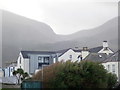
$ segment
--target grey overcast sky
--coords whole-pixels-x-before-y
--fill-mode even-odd
[[[51,26],[55,33],[60,34],[71,34],[73,33],[81,30],[93,28],[98,26],[115,17],[118,15],[118,1],[120,0],[0,0],[0,9],[3,9],[26,17],[29,18],[42,22],[43,22]]]

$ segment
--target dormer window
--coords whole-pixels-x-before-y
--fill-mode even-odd
[[[104,47],[104,51],[108,50],[108,47]]]

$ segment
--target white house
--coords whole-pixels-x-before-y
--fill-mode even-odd
[[[89,54],[89,55],[84,58],[84,60],[88,60],[92,61],[99,62],[104,66],[107,71],[111,73],[116,74],[117,78],[118,76],[118,80],[120,83],[120,50],[112,54],[100,53],[96,53],[94,52]]]
[[[16,70],[17,70],[17,64],[15,63],[13,63],[11,64],[2,70],[4,70],[4,77],[9,77],[13,76],[13,71]]]
[[[103,55],[104,57],[103,61],[105,59],[110,55],[114,53],[109,47],[107,41],[103,41],[103,46],[96,47],[94,48],[88,49],[88,47],[83,47],[83,49],[77,49],[79,50],[71,49],[71,48],[66,51],[62,53],[60,53],[62,54],[58,56],[58,60],[60,61],[63,60],[64,61],[69,60],[73,61],[80,60],[78,61],[83,60],[88,56],[94,53],[95,54],[99,55],[99,56]]]
[[[58,61],[64,61],[69,60],[73,61],[80,60],[78,57],[80,54],[81,56],[81,51],[79,50],[74,50],[70,48],[68,49],[67,49],[56,51],[21,51],[18,57],[17,62],[17,68],[22,68],[24,71],[29,73],[30,74],[36,73],[35,72],[36,70],[41,69],[43,65],[46,66],[44,65],[49,65],[57,62]]]
[[[27,56],[24,54],[26,53],[21,51],[17,60],[17,68],[21,68],[25,71],[23,72],[28,72],[29,74],[29,60],[28,56]]]
[[[120,83],[120,50],[119,50],[112,55],[102,62],[102,64],[105,68],[106,70],[107,68],[108,72],[110,72],[114,74],[116,74],[117,78],[118,76],[118,80]]]
[[[80,50],[74,50],[70,48],[68,49],[67,49],[56,51],[21,51],[17,60],[17,68],[22,68],[24,71],[30,73],[28,74],[32,74],[36,72],[35,71],[42,68],[42,66],[46,66],[57,62],[58,61],[64,61],[69,60],[74,61],[79,59],[78,57],[80,54]]]
[[[76,62],[74,61],[79,60],[78,56],[82,54],[81,53],[80,50],[75,50],[71,48],[69,49],[68,49],[64,52],[61,53],[58,57],[58,61],[62,61],[66,62],[67,60],[71,60],[72,62]]]
[[[76,61],[80,61],[83,60],[92,53],[103,54],[110,55],[108,54],[113,53],[111,49],[107,49],[107,53],[106,51],[105,53],[106,48],[105,50],[102,50],[106,47],[109,48],[106,41],[104,41],[103,44],[103,46],[93,48],[89,49],[87,47],[83,47],[82,51],[81,49],[73,49],[71,48],[62,50],[54,51],[21,51],[19,54],[17,61],[17,68],[22,68],[25,72],[29,72],[27,73],[31,75],[34,73],[35,73],[36,70],[41,69],[42,69],[42,66],[46,66],[57,62],[58,61],[65,61],[70,60],[74,62]]]
[[[17,60],[17,68],[21,68],[26,72],[31,75],[35,73],[36,70],[41,69],[43,65],[49,65],[53,63],[53,59],[54,60],[56,60],[54,62],[56,62],[57,59],[56,59],[57,55],[56,57],[56,52],[50,51],[21,51]]]

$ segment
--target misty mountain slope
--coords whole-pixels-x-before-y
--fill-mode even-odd
[[[98,27],[91,29],[80,31],[70,35],[58,35],[54,33],[51,27],[41,22],[40,22],[23,17],[6,11],[3,11],[2,17],[2,25],[3,29],[2,34],[2,51],[3,65],[4,67],[6,62],[16,61],[20,50],[56,50],[70,48],[78,47],[81,48],[84,46],[88,46],[88,48],[94,47],[102,45],[102,41],[104,40],[108,40],[109,42],[110,47],[112,47],[115,51],[117,44],[116,46],[118,36],[117,35],[117,18],[115,18],[109,21]]]
[[[109,34],[113,34],[113,38],[117,36],[115,35],[118,35],[118,18],[113,18],[115,19],[112,19],[108,21],[102,25],[95,28],[90,29],[86,30],[82,30],[72,34],[68,35],[67,36],[63,35],[63,38],[70,39],[68,40],[74,39],[75,39],[75,40],[80,38],[81,39],[82,38],[96,36],[101,35],[99,34],[106,36],[103,38],[111,38],[107,35]]]
[[[109,48],[110,46],[113,50],[117,50],[118,48],[118,18],[113,18],[115,19],[110,20],[102,25],[98,27],[92,29],[81,31],[75,33],[70,35],[64,36],[62,37],[66,39],[66,41],[61,42],[57,43],[54,45],[52,46],[56,46],[60,47],[63,46],[63,42],[64,43],[64,47],[70,47],[74,48],[75,46],[78,47],[83,48],[81,47],[88,46],[86,47],[91,48],[93,47],[102,45],[102,41],[105,40],[107,40],[109,44]],[[69,39],[69,43],[68,41]],[[119,26],[120,28],[120,25]]]
[[[24,50],[30,50],[30,49],[34,50],[34,47],[35,49],[38,44],[40,46],[36,49],[41,48],[39,49],[44,48],[43,43],[52,43],[56,42],[56,38],[57,36],[53,31],[50,26],[46,25],[46,24],[29,19],[12,13],[6,11],[2,11],[2,49],[3,59],[3,63],[5,63],[4,60],[7,61],[11,61],[16,60],[16,58],[18,55],[19,51],[23,49]]]
[[[8,39],[12,39],[15,43],[16,42],[20,44],[23,42],[21,41],[26,41],[26,43],[30,44],[32,42],[37,43],[37,42],[41,43],[39,42],[40,40],[42,44],[43,43],[50,42],[54,42],[56,38],[54,38],[56,35],[51,28],[52,27],[50,27],[47,25],[43,23],[28,19],[27,18],[16,15],[9,12],[3,11],[2,15],[3,14],[2,20],[3,18],[3,41],[6,43],[10,44],[12,42],[8,42],[8,40],[11,41]],[[45,40],[42,39],[46,38],[45,39]],[[8,34],[10,35],[5,35]],[[6,41],[7,39],[7,43]]]

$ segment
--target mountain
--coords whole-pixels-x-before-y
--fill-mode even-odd
[[[115,18],[109,21],[98,27],[92,29],[84,30],[80,31],[70,35],[59,35],[55,34],[51,27],[48,25],[47,25],[44,23],[33,20],[30,19],[22,16],[17,15],[7,11],[2,11],[2,56],[3,66],[5,66],[5,63],[8,63],[12,61],[16,61],[20,50],[55,50],[68,48],[72,47],[71,48],[77,47],[76,46],[81,48],[84,46],[88,46],[89,48],[98,46],[102,45],[102,41],[104,40],[108,40],[110,47],[112,47],[112,49],[117,50],[118,32],[117,27],[117,18]]]
[[[102,45],[102,41],[107,40],[110,48],[115,51],[119,50],[118,49],[118,28],[120,27],[120,23],[118,26],[118,18],[117,17],[110,20],[98,27],[92,29],[84,30],[77,32],[73,34],[64,36],[64,35],[60,37],[64,38],[64,41],[58,42],[54,44],[52,44],[53,46],[51,47],[53,47],[56,49],[60,48],[59,49],[67,48],[72,47],[70,48],[78,47],[83,48],[81,47],[88,46],[86,47],[90,48]],[[55,48],[54,46],[58,46],[56,47]],[[120,42],[119,43],[120,45]]]
[[[16,56],[18,56],[18,52],[23,49],[23,50],[27,50],[32,49],[34,50],[34,48],[39,47],[36,49],[40,48],[41,49],[43,48],[44,50],[44,45],[41,44],[53,43],[57,41],[56,39],[57,35],[53,32],[52,28],[44,23],[35,21],[27,18],[23,17],[20,16],[6,11],[2,11],[2,52],[3,63],[9,62],[10,60],[10,62],[16,60]],[[6,62],[3,61],[5,60]],[[38,45],[40,46],[37,46]]]
[[[70,35],[64,37],[71,39],[70,40],[72,41],[69,41],[69,42],[70,44],[71,42],[70,47],[76,47],[74,46],[80,47],[87,46],[90,47],[88,48],[93,47],[97,46],[102,45],[102,41],[107,40],[109,44],[109,45],[113,50],[117,50],[118,48],[118,27],[120,27],[120,23],[118,26],[118,18],[117,17],[110,20],[102,25],[98,27],[91,29],[80,31]],[[66,41],[59,43],[60,44],[57,44],[61,46],[63,42],[64,43],[64,47],[67,43],[68,46],[68,42],[68,41],[64,42]],[[72,42],[74,43],[73,45]]]

